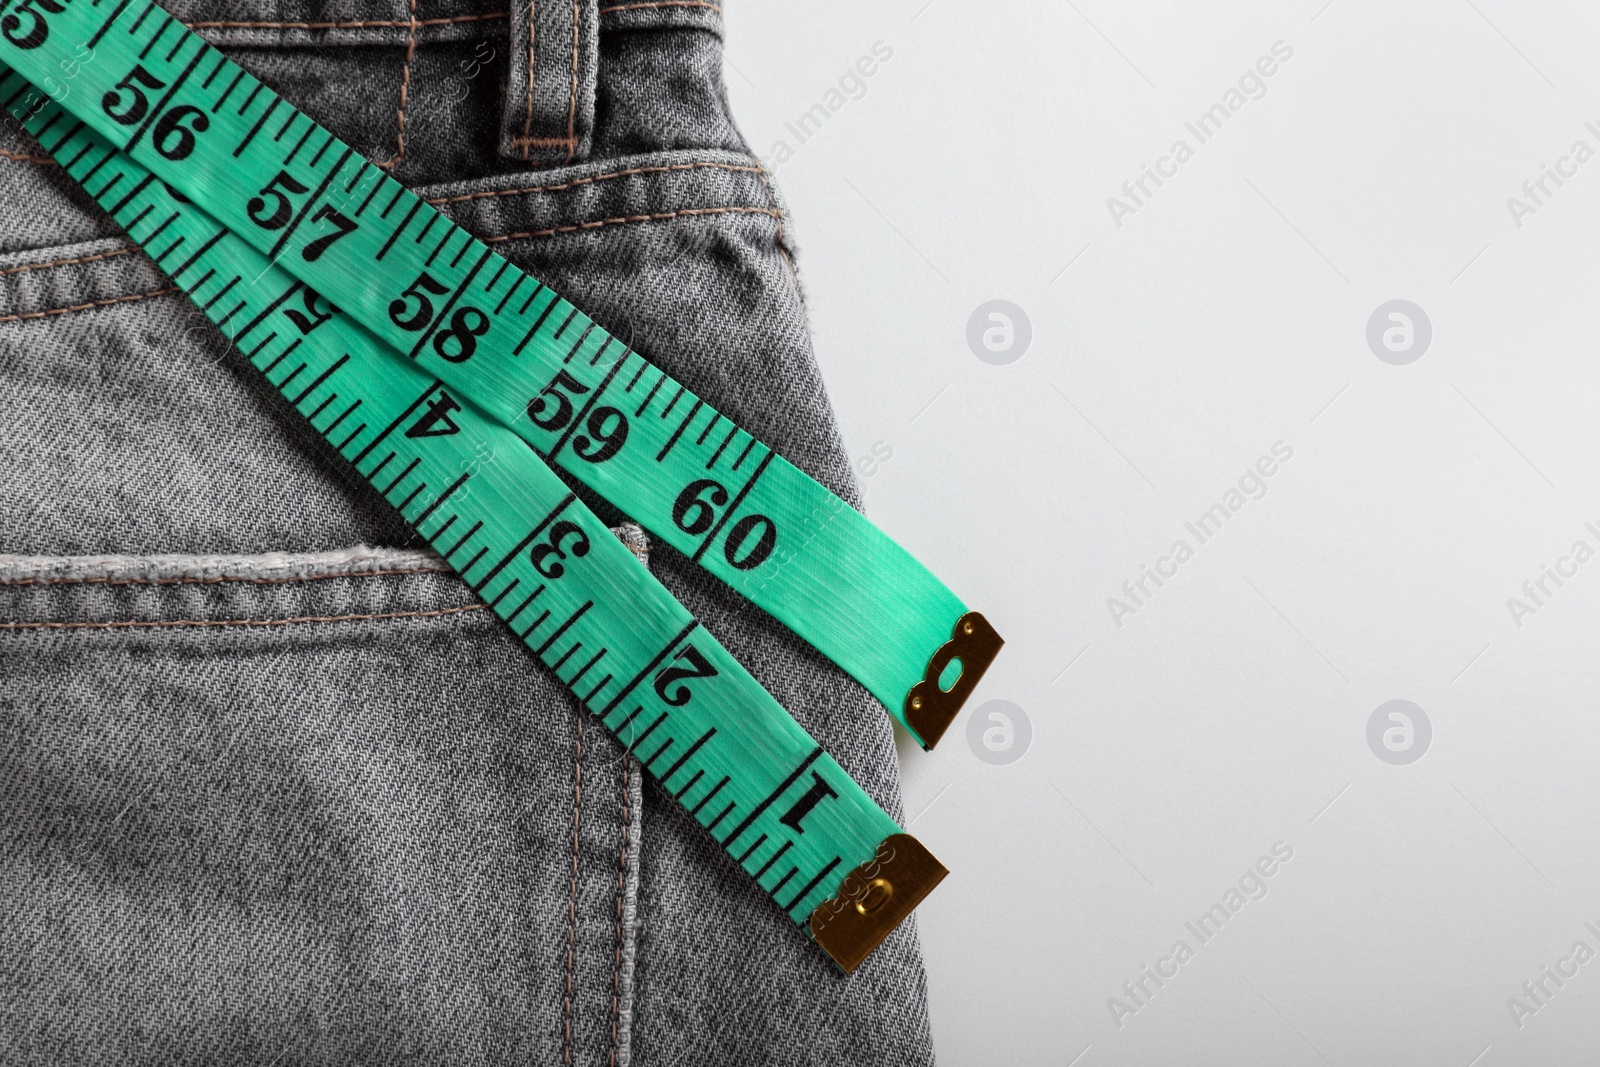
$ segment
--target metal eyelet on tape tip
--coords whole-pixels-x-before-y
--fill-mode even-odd
[[[938,638],[954,595],[874,526],[531,278],[520,273],[169,17],[153,2],[96,10],[94,4],[32,0],[3,18],[0,56],[47,82],[78,36],[81,54],[58,105],[24,81],[3,103],[77,181],[84,187],[143,244],[167,233],[150,254],[196,304],[234,339],[274,314],[282,329],[243,354],[350,460],[435,545],[525,643],[580,697],[631,749],[651,738],[645,766],[754,878],[848,972],[942,880],[946,869],[878,807],[656,582],[646,589],[635,566],[595,572],[606,555],[588,513],[544,467],[526,472],[546,496],[483,472],[477,492],[460,488],[495,456],[462,450],[473,435],[517,433],[496,462],[548,463],[621,492],[682,548],[718,576],[766,575],[744,591],[886,700]],[[936,649],[896,712],[927,749],[936,744],[1003,644],[982,615],[962,609],[949,638]],[[792,590],[818,582],[817,562],[852,558],[914,590],[921,617],[902,621],[863,600],[849,627]],[[507,337],[521,339],[496,368],[567,367],[496,395],[474,377]],[[767,737],[781,737],[791,756],[761,760],[737,739],[756,725],[725,711],[759,707]],[[369,376],[387,359],[413,374],[438,375],[398,399]],[[647,648],[624,616],[679,619]],[[792,490],[819,502],[815,529],[782,509]],[[226,310],[269,271],[282,296],[251,295]],[[548,582],[561,612],[528,607]],[[837,576],[839,610],[853,610],[849,576]],[[787,557],[775,554],[783,522],[794,542]],[[546,500],[535,511],[505,510],[511,500]],[[346,320],[363,328],[330,348]],[[961,671],[947,690],[939,682],[958,659]],[[851,795],[830,817],[827,801]]]
[[[924,678],[913,686],[906,697],[904,717],[928,751],[935,746],[1005,643],[981,613],[970,611],[963,615],[954,626],[951,639],[939,648],[930,659]],[[940,679],[951,663],[960,660],[960,674],[948,689],[940,687]]]

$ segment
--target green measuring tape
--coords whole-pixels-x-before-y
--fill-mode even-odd
[[[0,103],[85,187],[335,448],[391,502],[535,653],[796,921],[847,970],[858,964],[945,874],[627,552],[546,464],[558,465],[761,606],[855,676],[930,748],[1000,648],[993,629],[858,513],[610,336],[570,304],[493,253],[147,1],[0,0],[0,53],[17,69],[0,78]]]

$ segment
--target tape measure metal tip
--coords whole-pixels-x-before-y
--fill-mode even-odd
[[[592,711],[794,922],[808,921],[814,939],[849,972],[945,877],[945,868],[896,824],[647,570],[638,567],[555,469],[566,472],[763,608],[854,676],[931,750],[1003,644],[990,625],[863,516],[533,277],[519,270],[171,17],[149,18],[166,0],[139,5],[0,0],[0,117],[30,134],[119,223],[267,382],[437,550],[539,661]]]
[[[926,751],[933,749],[998,654],[1005,642],[980,612],[970,611],[960,617],[953,628],[952,638],[940,647],[931,658],[923,678],[910,689],[905,699],[904,718],[915,732]],[[948,688],[941,686],[942,676],[953,661],[960,661],[960,674]]]
[[[887,837],[879,846],[873,859],[856,867],[844,879],[836,896],[819,904],[809,919],[810,934],[844,972],[851,973],[918,905],[949,872],[917,839],[903,832]]]

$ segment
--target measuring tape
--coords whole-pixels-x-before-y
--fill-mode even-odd
[[[186,29],[152,0],[0,0],[0,55],[42,89],[8,93],[5,110],[28,112],[27,92],[57,97],[67,109],[236,234],[440,379],[457,402],[468,400],[649,530],[746,596],[852,675],[928,748],[936,743],[999,649],[1000,637],[915,559],[844,502],[643,359],[550,289],[517,269]]]
[[[0,102],[84,186],[335,448],[440,552],[487,603],[781,907],[849,971],[944,877],[944,868],[887,816],[762,688],[615,540],[545,463],[558,464],[768,610],[859,679],[931,747],[999,649],[999,636],[902,550],[841,501],[364,160],[155,7],[84,0],[0,0],[0,52],[19,69],[0,78]]]

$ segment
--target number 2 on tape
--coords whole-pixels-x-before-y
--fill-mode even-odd
[[[78,123],[7,71],[4,104],[237,343],[281,315],[296,333],[271,331],[246,355],[393,504],[745,869],[848,970],[942,879],[944,869],[896,826],[653,580],[643,584],[591,514],[526,449],[497,440],[512,431],[769,610],[860,679],[931,747],[1000,647],[995,632],[874,526],[542,286],[514,269],[368,163],[348,164],[354,153],[166,17],[140,34],[155,5],[134,17],[126,0],[101,18],[96,3],[0,0],[0,35],[32,69],[69,61],[44,48],[55,17],[95,69],[73,60]],[[471,505],[463,486],[481,472]],[[358,328],[329,300],[351,307]],[[423,242],[441,220],[437,245]],[[283,122],[262,141],[274,113]],[[954,683],[939,684],[958,659]]]
[[[559,295],[517,269],[188,31],[149,0],[0,0],[0,49],[26,77],[55,76],[57,62],[79,62],[60,99],[68,109],[258,250],[360,320],[372,333],[428,368],[457,395],[511,429],[546,457],[786,625],[861,682],[927,748],[938,741],[999,650],[1001,638],[918,561],[835,495],[619,341]],[[73,59],[73,49],[92,49],[87,63]]]

